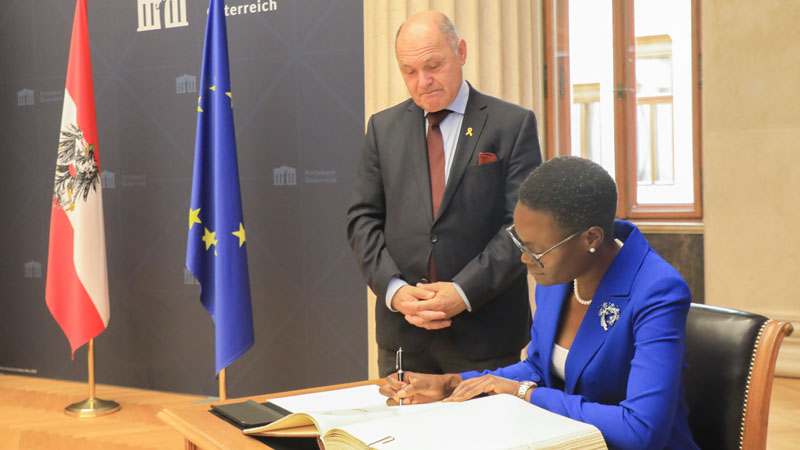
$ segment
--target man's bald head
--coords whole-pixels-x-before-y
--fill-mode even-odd
[[[458,51],[459,36],[453,22],[449,17],[442,13],[437,11],[430,10],[417,13],[411,16],[401,24],[396,33],[395,45],[397,45],[397,41],[406,25],[410,25],[421,24],[435,28],[439,30],[451,46],[454,52]]]
[[[459,38],[452,21],[442,13],[435,11],[424,11],[409,17],[398,30],[395,47],[397,60],[406,86],[414,102],[427,112],[436,112],[449,106],[457,96],[463,80],[462,68],[466,60],[466,42]]]

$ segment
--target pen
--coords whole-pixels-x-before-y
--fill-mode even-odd
[[[396,366],[398,381],[403,382],[404,380],[403,361],[402,359],[403,355],[403,351],[401,346],[396,353]],[[402,397],[399,401],[399,405],[403,405],[403,400]]]

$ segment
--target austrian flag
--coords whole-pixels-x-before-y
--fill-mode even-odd
[[[109,319],[109,303],[104,226],[99,156],[97,146],[97,131],[88,29],[86,0],[77,0],[71,40],[57,159],[51,217],[46,293],[46,303],[51,313],[69,340],[73,357],[75,351],[105,329]]]

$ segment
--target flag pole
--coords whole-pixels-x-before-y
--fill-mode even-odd
[[[67,415],[75,416],[79,418],[86,418],[97,417],[113,413],[120,410],[121,406],[116,401],[99,399],[95,397],[94,349],[94,341],[90,338],[88,349],[88,372],[89,398],[80,402],[74,403],[64,408]]]
[[[223,368],[220,372],[218,377],[219,381],[219,397],[220,401],[227,400],[226,387],[226,369]]]

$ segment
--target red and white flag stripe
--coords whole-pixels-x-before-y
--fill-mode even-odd
[[[103,211],[99,156],[97,149],[97,131],[88,29],[86,0],[77,0],[70,49],[65,91],[51,219],[46,292],[47,306],[69,340],[73,356],[75,351],[106,328],[109,318],[109,303]]]

